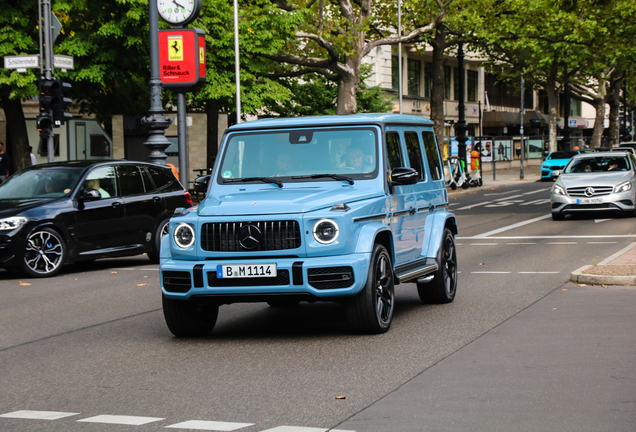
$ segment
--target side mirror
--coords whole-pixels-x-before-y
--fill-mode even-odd
[[[92,201],[101,199],[101,195],[99,191],[95,189],[88,188],[84,188],[81,193],[80,198],[85,201]]]
[[[209,181],[211,176],[210,175],[207,175],[196,178],[194,182],[194,191],[198,193],[206,193],[208,188]]]
[[[391,177],[390,186],[396,186],[409,185],[416,184],[419,179],[419,173],[415,169],[406,167],[399,167],[394,169],[391,173]]]

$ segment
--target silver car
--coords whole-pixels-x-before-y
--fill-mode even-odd
[[[551,189],[551,210],[553,220],[563,220],[568,213],[606,211],[633,214],[635,210],[636,195],[636,159],[633,155],[626,152],[604,152],[600,153],[585,153],[573,157],[560,175]]]

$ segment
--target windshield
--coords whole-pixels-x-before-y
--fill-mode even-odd
[[[230,136],[221,162],[218,181],[222,183],[230,183],[242,178],[246,182],[261,182],[281,178],[283,182],[310,181],[310,176],[318,174],[338,174],[347,178],[360,179],[374,178],[377,174],[377,136],[375,128],[350,128],[300,129],[289,131],[268,131],[234,134]],[[340,176],[320,176],[326,181],[338,181]]]
[[[550,154],[547,158],[548,160],[553,159],[569,159],[578,154],[580,153],[577,151],[558,151]]]
[[[606,156],[602,157],[597,157],[581,158],[573,160],[569,163],[565,170],[565,173],[594,173],[611,172],[626,171],[630,169],[630,164],[626,157],[622,156]]]
[[[83,171],[81,168],[57,167],[39,167],[36,169],[29,169],[16,173],[0,186],[0,199],[48,198],[55,198],[64,196],[70,193],[75,187]]]

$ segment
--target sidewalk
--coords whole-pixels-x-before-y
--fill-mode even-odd
[[[606,285],[636,286],[636,242],[635,242],[604,260],[597,264],[584,266],[571,273],[571,281],[579,284]]]
[[[483,185],[484,186],[465,189],[457,188],[459,189],[454,190],[447,188],[449,195],[454,196],[474,192],[478,190],[494,188],[513,185],[525,182],[536,182],[540,180],[540,166],[538,165],[524,167],[524,180],[520,179],[520,168],[508,169],[497,169],[495,173],[495,180],[493,180],[493,171],[484,171],[482,175]],[[551,183],[546,183],[547,185],[551,185]]]

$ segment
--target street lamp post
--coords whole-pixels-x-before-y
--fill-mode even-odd
[[[466,145],[467,137],[466,135],[467,127],[465,119],[465,110],[464,95],[465,91],[464,72],[464,57],[463,44],[461,41],[458,45],[458,52],[457,56],[458,66],[459,94],[457,98],[459,102],[458,109],[459,113],[458,122],[454,125],[456,138],[458,145],[458,159],[465,167],[466,159]]]
[[[149,115],[141,120],[142,124],[148,129],[149,133],[148,140],[143,144],[149,149],[150,153],[149,157],[151,162],[160,165],[165,165],[167,157],[164,150],[171,144],[165,136],[165,131],[172,123],[172,119],[163,115],[159,58],[158,13],[157,5],[156,1],[149,0],[149,24],[150,46],[150,104]]]
[[[565,84],[565,91],[564,124],[562,146],[562,150],[569,151],[570,149],[571,137],[570,139],[571,130],[569,126],[569,119],[571,107],[570,96],[570,87],[567,81]]]
[[[521,73],[521,89],[520,94],[521,92],[520,101],[520,136],[521,144],[520,142],[521,147],[520,162],[520,179],[523,180],[524,178],[524,153],[525,149],[524,142],[524,118],[523,120],[524,114],[524,82],[523,73]]]

